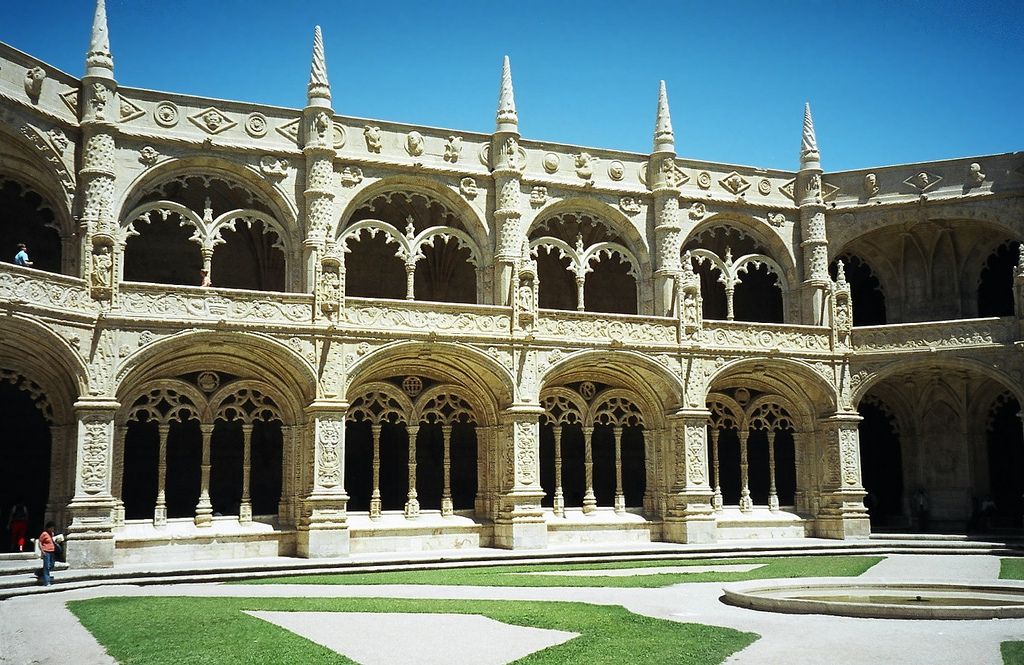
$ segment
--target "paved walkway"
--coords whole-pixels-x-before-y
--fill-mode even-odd
[[[744,664],[817,665],[836,662],[845,665],[873,665],[880,663],[943,665],[1000,665],[999,643],[1006,640],[1024,639],[1024,619],[976,621],[877,620],[813,615],[774,614],[733,607],[720,602],[722,583],[690,583],[657,589],[453,587],[406,585],[355,586],[329,585],[250,585],[190,584],[139,587],[113,586],[10,599],[0,603],[0,662],[13,665],[69,663],[68,654],[75,654],[74,662],[86,665],[106,665],[113,662],[63,605],[68,599],[104,596],[339,597],[373,597],[554,600],[621,605],[636,613],[672,620],[726,626],[761,634],[761,639],[726,662],[730,665]],[[986,556],[893,555],[870,574],[873,579],[887,578],[973,581],[981,579],[996,580],[999,558]],[[485,645],[473,631],[462,634],[463,648],[489,649],[494,641],[492,634]],[[415,643],[416,634],[406,636]]]

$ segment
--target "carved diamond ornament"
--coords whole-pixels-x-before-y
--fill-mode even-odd
[[[734,171],[733,171],[719,181],[722,187],[734,195],[740,195],[751,186],[750,182]]]
[[[931,172],[921,171],[904,180],[903,183],[912,187],[919,192],[923,193],[936,186],[943,178],[940,176]]]
[[[208,107],[188,117],[189,120],[198,127],[210,134],[216,135],[237,125],[238,124],[216,108],[212,107]]]
[[[280,134],[298,145],[298,135],[301,119],[297,118],[275,128]]]
[[[120,115],[120,122],[127,122],[145,115],[145,111],[139,106],[123,96],[119,92],[118,96]]]

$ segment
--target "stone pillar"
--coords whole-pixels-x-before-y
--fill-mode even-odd
[[[719,440],[721,431],[717,428],[711,427],[712,457],[713,486],[712,506],[716,512],[722,510],[724,502],[720,484],[719,444]]]
[[[620,514],[624,514],[626,509],[622,478],[622,466],[621,447],[622,427],[616,424],[613,428],[615,459],[615,482],[616,480],[613,508],[615,513]]]
[[[707,543],[717,541],[716,524],[711,503],[712,491],[708,481],[707,428],[710,421],[710,412],[705,409],[684,409],[670,417],[672,432],[672,452],[674,481],[668,499],[669,505],[664,524],[664,537],[666,541],[684,543]]]
[[[749,458],[748,453],[749,429],[740,429],[738,433],[740,452],[740,490],[739,507],[742,512],[749,512],[753,510],[753,503],[749,489]]]
[[[371,497],[369,507],[369,518],[375,520],[380,518],[382,505],[380,489],[380,438],[382,425],[378,423],[371,424],[372,440],[372,470]]]
[[[347,402],[323,400],[313,403],[307,410],[309,420],[306,445],[312,452],[312,488],[310,493],[301,500],[301,512],[297,527],[297,548],[299,556],[309,558],[345,556],[349,550],[349,535],[347,521],[347,495],[343,487],[345,448],[345,417],[348,407]]]
[[[167,521],[166,498],[166,476],[167,442],[170,426],[167,422],[158,424],[158,434],[159,438],[157,470],[158,474],[157,493],[153,518],[153,526],[165,526]]]
[[[306,275],[316,299],[314,316],[334,317],[340,305],[341,276],[340,255],[327,251],[328,235],[335,217],[335,177],[333,162],[335,156],[332,101],[320,26],[315,26],[314,41],[309,83],[307,87],[307,104],[303,111],[302,131],[306,178],[304,194],[307,230],[302,250],[313,275]]]
[[[51,447],[50,478],[48,496],[44,517],[46,521],[52,520],[58,525],[58,529],[63,531],[65,524],[65,517],[66,507],[70,497],[67,492],[66,465],[68,456],[69,438],[76,434],[75,429],[66,425],[50,426]],[[115,465],[115,480],[117,470]]]
[[[809,104],[805,108],[800,159],[800,167],[794,186],[794,197],[800,212],[801,251],[803,258],[803,281],[801,288],[803,295],[803,323],[809,325],[829,325],[826,309],[827,299],[832,283],[828,273],[828,246],[825,223],[826,206],[823,199],[822,170]]]
[[[420,511],[420,505],[418,500],[417,483],[417,439],[420,425],[407,425],[408,449],[408,489],[407,500],[404,510],[405,517],[412,519],[419,517]]]
[[[540,485],[539,448],[539,419],[543,410],[537,405],[516,405],[501,413],[500,442],[500,491],[494,529],[495,546],[507,549],[544,549],[547,545],[547,531],[541,504],[544,492]]]
[[[200,427],[202,438],[200,495],[196,508],[195,523],[197,527],[211,526],[213,510],[209,492],[210,484],[211,460],[211,443],[212,435],[215,425],[211,423],[202,423]]]
[[[522,218],[521,203],[522,171],[525,166],[520,153],[518,123],[509,59],[504,57],[496,120],[496,131],[492,136],[490,148],[490,163],[495,185],[496,201],[493,215],[496,238],[494,289],[494,303],[498,305],[511,305],[513,300],[511,290],[516,263],[521,254],[521,248],[526,239],[525,231],[521,225]]]
[[[253,423],[243,423],[242,427],[243,437],[242,485],[239,510],[239,523],[248,523],[252,521],[252,508],[250,492],[251,474],[251,443],[253,427]]]
[[[592,444],[593,426],[583,426],[584,444],[585,492],[582,503],[582,509],[584,514],[590,514],[596,511],[597,505],[596,497],[593,488],[593,467]]]
[[[451,425],[446,424],[441,426],[443,438],[443,484],[441,504],[441,512],[442,516],[452,516],[454,511],[451,489],[451,467],[450,448],[452,429]]]
[[[676,153],[665,84],[662,80],[660,84],[653,148],[647,169],[647,183],[653,195],[655,226],[656,267],[654,274],[654,316],[674,316],[678,311],[680,294],[676,293],[676,288],[682,268],[680,254],[684,229],[679,214],[679,204],[680,186],[686,181],[686,177],[675,162]]]
[[[115,436],[113,458],[112,483],[112,495],[115,500],[115,507],[111,517],[115,526],[124,526],[125,512],[123,497],[123,491],[125,442],[127,431],[127,425],[120,425],[115,428]]]
[[[870,526],[863,500],[866,493],[862,486],[860,461],[858,424],[862,418],[855,412],[840,412],[819,422],[819,428],[823,441],[825,467],[819,475],[822,480],[822,495],[815,523],[816,536],[844,539],[869,537]]]
[[[112,512],[116,504],[111,492],[114,438],[114,417],[120,405],[112,399],[87,398],[77,401],[74,406],[77,423],[77,436],[74,496],[69,506],[72,521],[67,531],[67,561],[73,567],[109,567],[113,565],[114,547]]]
[[[565,513],[565,506],[562,482],[562,461],[561,450],[562,424],[558,423],[553,425],[554,449],[554,465],[555,483],[553,501],[553,514],[559,517],[564,517]]]

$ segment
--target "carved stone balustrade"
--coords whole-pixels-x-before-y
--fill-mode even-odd
[[[854,349],[858,356],[961,350],[967,348],[996,347],[1013,343],[1018,338],[1016,320],[1011,317],[886,325],[854,328],[852,336]]]

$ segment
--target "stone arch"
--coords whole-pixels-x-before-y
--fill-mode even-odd
[[[377,196],[392,191],[400,191],[419,194],[428,198],[433,198],[456,213],[467,229],[469,235],[489,260],[490,254],[489,250],[493,243],[490,239],[491,231],[486,218],[479,211],[440,180],[425,176],[393,175],[381,179],[358,190],[346,206],[339,217],[333,235],[337,236],[343,232],[354,212]]]
[[[0,141],[0,185],[5,179],[20,183],[39,195],[53,215],[53,221],[60,238],[60,260],[59,271],[66,274],[76,274],[79,249],[77,241],[78,228],[73,215],[73,203],[76,190],[74,169],[69,169],[59,154],[43,138],[44,134],[28,123],[21,125],[20,133],[13,130],[15,126],[0,122],[0,135],[4,140]],[[7,236],[14,243],[20,242],[12,237]]]
[[[748,320],[779,323],[796,318],[797,299],[791,295],[798,282],[794,259],[786,245],[778,235],[767,230],[755,219],[730,213],[722,213],[710,217],[694,227],[681,242],[680,251],[689,252],[701,281],[705,318]],[[720,232],[724,237],[716,241],[713,237]]]
[[[978,317],[997,316],[1014,316],[1013,277],[1019,258],[1019,248],[1021,243],[1015,240],[1006,240],[993,246],[977,261],[978,265],[977,278],[973,284],[976,295]]]
[[[274,389],[282,401],[277,406],[286,410],[295,423],[301,421],[304,407],[314,399],[317,381],[315,369],[288,346],[266,335],[253,333],[185,331],[154,342],[137,351],[126,359],[114,379],[117,395],[122,396],[147,379],[208,369],[244,376],[261,377]],[[214,363],[210,367],[196,365],[203,362]]]
[[[23,315],[14,314],[0,317],[0,381],[4,395],[0,403],[0,411],[7,422],[16,422],[15,429],[5,439],[12,450],[0,451],[12,472],[0,492],[0,509],[9,511],[12,501],[25,498],[29,506],[29,528],[41,530],[44,519],[52,519],[63,527],[69,521],[66,509],[74,494],[77,447],[77,425],[73,405],[80,396],[88,394],[87,368],[81,358],[67,342],[41,323]]]
[[[684,387],[680,379],[666,368],[647,356],[636,352],[621,350],[614,351],[594,350],[574,353],[560,359],[542,372],[539,378],[540,393],[544,394],[550,387],[575,381],[597,380],[612,386],[620,386],[633,391],[642,399],[641,409],[649,420],[648,428],[665,427],[664,412],[682,404]]]
[[[485,268],[490,265],[490,240],[475,210],[459,197],[452,197],[449,189],[426,186],[415,180],[389,178],[367,188],[352,201],[338,224],[337,238],[345,254],[346,288],[350,295],[363,297],[416,299],[433,301],[475,303],[486,299],[484,284]]]
[[[240,164],[224,158],[209,156],[189,156],[180,158],[172,158],[142,172],[124,187],[122,194],[114,206],[122,225],[128,212],[136,207],[140,198],[151,186],[183,176],[204,174],[233,181],[261,195],[264,201],[272,207],[273,212],[277,212],[285,229],[294,229],[290,235],[303,230],[299,228],[298,210],[287,195],[272,184],[252,166]]]
[[[632,314],[648,311],[650,299],[651,258],[646,241],[634,224],[619,211],[599,201],[581,198],[571,198],[550,204],[536,213],[527,231],[533,256],[537,257],[542,298],[547,303],[542,306],[560,309],[579,309],[584,302],[586,310]],[[581,225],[577,239],[543,233],[542,228],[554,220],[562,220],[569,217],[577,218],[571,223],[579,224],[582,218],[589,218],[597,231],[589,231]],[[628,277],[636,284],[630,292],[622,284]],[[614,297],[597,298],[608,295],[610,289]],[[579,290],[580,279],[584,285],[583,291]],[[629,301],[635,297],[635,306]]]
[[[169,253],[166,266],[133,260],[130,252],[120,264],[128,276],[145,281],[149,271],[157,270],[147,281],[199,285],[201,268],[210,271],[213,263],[220,275],[211,274],[214,285],[263,290],[282,290],[296,287],[301,279],[301,234],[294,208],[279,191],[251,168],[227,160],[212,158],[184,158],[169,161],[143,173],[126,190],[120,202],[120,242],[124,248],[139,247],[138,252],[146,246],[143,236],[156,238]],[[201,196],[195,181],[208,193],[205,204],[198,199],[183,206],[175,197],[195,198]],[[167,186],[172,186],[171,195],[164,192]],[[190,237],[186,227],[194,229]]]
[[[791,415],[809,423],[820,417],[832,414],[839,408],[840,400],[835,387],[808,365],[799,361],[786,359],[742,359],[725,364],[706,381],[710,392],[718,392],[717,388],[724,383],[743,381],[742,387],[752,388],[777,395],[788,400],[794,411]]]
[[[477,415],[485,426],[498,423],[498,413],[517,399],[515,381],[510,372],[492,357],[471,346],[453,343],[397,342],[382,347],[362,357],[349,367],[347,396],[351,399],[360,389],[361,385],[391,377],[421,373],[441,383],[462,387],[480,410]]]
[[[858,408],[860,400],[876,386],[882,383],[887,379],[899,374],[934,368],[962,369],[976,372],[991,379],[1011,392],[1017,400],[1024,404],[1024,388],[1009,375],[987,363],[963,357],[946,357],[937,359],[931,358],[918,360],[904,359],[887,364],[866,377],[854,386],[850,398],[850,402],[854,409]]]

